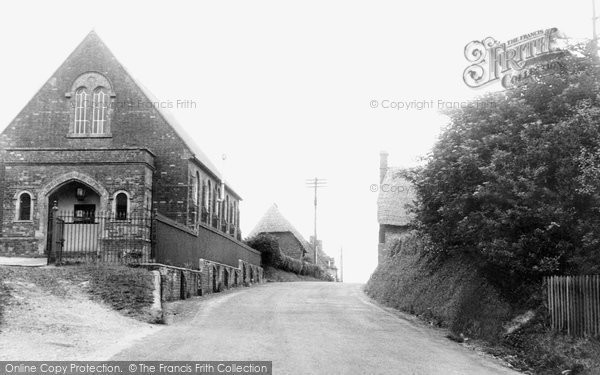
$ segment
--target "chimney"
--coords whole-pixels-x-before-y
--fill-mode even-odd
[[[388,152],[384,151],[380,151],[380,184],[382,184],[388,169]]]

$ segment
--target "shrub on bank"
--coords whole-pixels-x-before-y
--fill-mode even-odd
[[[64,266],[53,268],[21,267],[8,267],[0,268],[0,309],[5,304],[8,297],[8,291],[3,285],[2,280],[22,280],[36,285],[50,293],[57,296],[67,296],[71,293],[74,285],[81,287],[91,298],[102,302],[123,314],[143,320],[149,320],[153,318],[148,315],[149,309],[153,302],[153,291],[154,287],[152,274],[143,268],[134,268],[118,265],[99,264],[97,265],[84,265]]]
[[[145,269],[141,268],[134,268],[122,266],[87,266],[83,268],[89,276],[89,287],[88,292],[93,296],[112,306],[115,309],[133,315],[140,313],[152,305],[153,301],[153,291],[154,287],[152,274]]]
[[[397,242],[392,250],[395,255],[385,262],[380,264],[369,280],[365,289],[368,295],[382,303],[409,313],[418,315],[435,324],[449,328],[457,334],[497,341],[502,334],[502,325],[506,319],[510,319],[511,310],[509,305],[500,298],[497,291],[481,276],[477,268],[467,257],[450,259],[440,262],[428,256],[425,249],[428,244],[419,234],[413,232]]]
[[[311,276],[318,279],[328,281],[333,281],[333,278],[320,266],[287,256],[281,252],[277,239],[271,235],[265,234],[260,234],[247,240],[245,244],[257,250],[261,253],[261,259],[263,266],[269,266],[299,275]]]

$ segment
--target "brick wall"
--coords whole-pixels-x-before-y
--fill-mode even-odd
[[[131,155],[126,155],[124,161],[119,161],[115,151],[100,151],[72,150],[68,152],[40,151],[14,151],[8,150],[5,156],[4,169],[4,182],[2,190],[2,218],[0,234],[0,255],[40,256],[44,254],[47,233],[48,213],[50,208],[49,195],[53,189],[72,179],[88,183],[99,190],[100,204],[96,209],[97,211],[108,212],[112,211],[114,193],[121,190],[127,191],[130,197],[130,210],[149,210],[151,192],[152,172],[151,155],[146,151],[141,150],[131,151]],[[33,207],[31,221],[17,221],[17,196],[22,190],[31,193]],[[86,161],[81,163],[76,163],[77,159]],[[111,163],[106,163],[112,159],[116,160]]]
[[[269,234],[275,236],[279,244],[280,249],[284,254],[296,259],[302,259],[303,248],[299,242],[293,234],[289,232],[274,232]]]
[[[156,245],[155,250],[155,258],[157,262],[182,267],[187,267],[191,264],[195,264],[200,258],[227,265],[233,267],[237,267],[239,259],[259,267],[261,263],[261,257],[258,251],[249,247],[243,243],[215,229],[202,225],[198,225],[195,231],[161,215],[157,215],[155,230]]]

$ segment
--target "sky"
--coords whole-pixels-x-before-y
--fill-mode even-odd
[[[389,151],[390,166],[415,167],[430,150],[448,120],[438,110],[471,99],[497,87],[473,89],[463,83],[463,72],[469,64],[463,50],[469,42],[492,36],[501,42],[541,29],[555,27],[576,40],[592,36],[592,1],[544,1],[540,0],[491,2],[471,1],[296,1],[113,1],[91,2],[57,1],[4,1],[0,6],[0,66],[4,88],[0,93],[0,128],[5,128],[91,29],[95,30],[127,70],[161,100],[175,104],[171,111],[244,200],[241,205],[241,232],[248,234],[273,202],[308,240],[313,230],[313,191],[305,187],[305,180],[316,177],[327,179],[327,187],[319,190],[318,234],[326,252],[339,262],[340,249],[344,251],[344,282],[366,282],[377,265],[377,195],[370,186],[379,183],[379,151]],[[192,108],[177,108],[177,100],[193,102]],[[405,103],[402,109],[388,108],[392,102]],[[434,105],[418,107],[425,101]]]

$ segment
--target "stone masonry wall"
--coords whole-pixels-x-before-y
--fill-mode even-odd
[[[151,270],[158,270],[161,276],[161,300],[164,302],[172,301],[194,297],[222,291],[231,288],[256,284],[264,283],[263,272],[262,268],[248,264],[240,261],[240,267],[252,268],[252,273],[254,277],[250,279],[250,272],[247,272],[246,279],[242,279],[242,269],[223,265],[201,259],[199,262],[200,269],[196,270],[159,264],[149,263],[141,265]],[[213,277],[216,278],[217,284],[213,284]]]
[[[1,198],[3,211],[0,234],[0,255],[40,256],[44,254],[49,210],[51,204],[48,200],[48,195],[55,184],[62,184],[61,175],[67,180],[74,178],[80,181],[98,184],[101,205],[95,210],[108,212],[112,211],[113,195],[120,190],[126,191],[130,196],[130,211],[150,209],[152,189],[152,166],[144,162],[125,162],[110,164],[103,164],[106,153],[98,153],[96,162],[73,164],[69,162],[84,157],[87,151],[82,151],[56,154],[52,151],[45,151],[47,163],[36,161],[30,163],[27,152],[22,152],[18,160],[8,159],[4,166],[4,181]],[[33,209],[31,220],[23,221],[17,220],[17,198],[19,193],[24,191],[31,193]],[[45,159],[37,151],[34,159]]]

